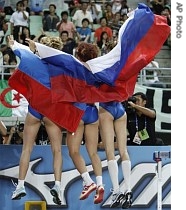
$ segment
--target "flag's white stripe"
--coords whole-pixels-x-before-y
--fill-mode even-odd
[[[88,64],[90,68],[93,73],[97,73],[103,70],[108,68],[118,61],[120,60],[121,52],[121,39],[122,35],[124,32],[129,21],[134,18],[134,11],[128,14],[129,17],[121,27],[119,31],[118,38],[118,42],[116,46],[108,53],[104,55],[94,59],[87,61],[87,65]]]

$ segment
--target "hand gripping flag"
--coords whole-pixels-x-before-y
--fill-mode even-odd
[[[37,48],[42,59],[49,63],[49,67],[52,91],[52,101],[88,102],[91,103],[93,102],[122,101],[128,98],[133,93],[136,81],[139,71],[145,67],[149,62],[153,60],[155,56],[159,51],[170,33],[170,28],[167,24],[165,17],[153,14],[149,7],[143,4],[139,4],[137,9],[130,13],[128,20],[124,23],[119,32],[118,43],[109,53],[103,56],[87,61],[92,73],[88,71],[85,66],[72,56],[48,47],[42,45],[38,43]]]

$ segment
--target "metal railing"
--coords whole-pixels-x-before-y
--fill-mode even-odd
[[[10,68],[12,69],[17,67],[17,65],[0,65],[0,79],[4,80],[5,77],[3,76],[7,75],[11,76],[11,73],[7,73],[6,74],[5,69]]]
[[[171,68],[143,68],[140,72],[138,76],[138,78],[137,83],[141,85],[163,88],[171,88]],[[156,75],[154,74],[156,71]]]

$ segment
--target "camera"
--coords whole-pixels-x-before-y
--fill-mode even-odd
[[[134,113],[135,112],[135,108],[131,107],[129,103],[128,102],[130,101],[134,103],[136,103],[136,98],[133,96],[132,96],[127,99],[129,100],[124,101],[123,104],[128,114],[129,113]]]
[[[23,132],[24,128],[24,123],[20,123],[18,124],[17,124],[13,127],[15,127],[15,133],[18,132]]]
[[[133,96],[132,96],[128,98],[127,102],[132,101],[130,102],[136,103],[136,98]],[[130,106],[129,103],[128,105]]]
[[[18,126],[18,130],[19,132],[23,132],[24,128],[24,123],[20,123]]]

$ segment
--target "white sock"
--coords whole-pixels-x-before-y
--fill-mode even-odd
[[[23,187],[24,187],[24,184],[25,180],[18,180],[18,185],[17,186],[18,188]]]
[[[96,176],[96,180],[97,186],[103,185],[102,178],[102,176]]]
[[[85,173],[81,174],[83,180],[85,185],[88,186],[92,184],[94,182],[91,178],[88,172],[83,172]]]
[[[108,169],[112,184],[114,192],[114,193],[119,191],[119,187],[118,176],[118,165],[116,160],[111,160],[109,161],[108,162]]]
[[[59,186],[60,188],[61,186],[61,182],[59,181],[55,181],[55,185]]]
[[[125,184],[127,191],[131,191],[131,161],[129,160],[124,160],[126,161],[122,161],[122,170],[124,178]]]

